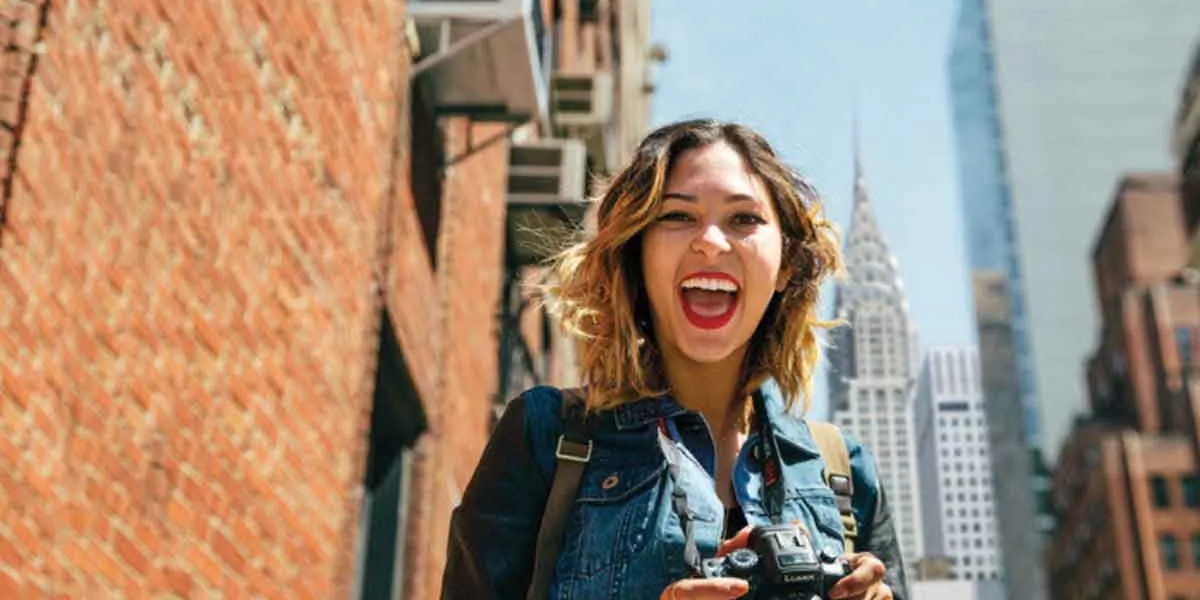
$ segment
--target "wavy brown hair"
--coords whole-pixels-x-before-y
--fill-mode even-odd
[[[681,153],[723,141],[735,149],[768,190],[781,225],[783,237],[782,271],[790,275],[785,291],[775,293],[751,340],[740,382],[746,391],[767,376],[775,377],[789,406],[800,397],[808,410],[813,372],[821,353],[816,330],[834,325],[817,317],[817,294],[823,280],[842,268],[836,227],[824,217],[817,191],[793,169],[785,165],[763,137],[745,126],[711,120],[689,120],[664,126],[650,133],[641,143],[631,161],[608,181],[597,200],[596,234],[557,254],[548,273],[549,308],[566,331],[580,338],[583,376],[588,388],[587,409],[598,410],[666,391],[660,356],[651,327],[650,308],[641,273],[641,234],[658,216],[667,177]]]

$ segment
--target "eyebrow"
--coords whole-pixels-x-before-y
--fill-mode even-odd
[[[695,195],[679,192],[670,192],[663,195],[663,200],[674,199],[695,203],[698,199]],[[757,202],[757,200],[753,195],[742,193],[735,193],[726,197],[726,203],[747,202]]]

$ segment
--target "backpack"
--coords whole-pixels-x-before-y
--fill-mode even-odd
[[[550,581],[563,540],[565,527],[583,474],[591,457],[592,442],[587,433],[583,417],[584,393],[580,388],[563,389],[562,416],[565,428],[558,440],[556,448],[556,469],[537,537],[534,568],[526,600],[539,600],[547,596]],[[844,530],[845,552],[853,553],[858,531],[857,522],[852,511],[853,483],[848,449],[840,429],[832,423],[805,420],[825,463],[824,476],[826,484],[834,491]]]

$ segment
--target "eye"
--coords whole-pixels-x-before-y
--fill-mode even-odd
[[[687,213],[682,211],[668,211],[658,217],[657,221],[662,222],[688,222],[692,220],[691,216]]]
[[[767,221],[761,215],[751,212],[743,212],[734,215],[731,220],[734,225],[744,226],[765,225]]]

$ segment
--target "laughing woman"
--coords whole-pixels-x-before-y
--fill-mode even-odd
[[[841,265],[837,237],[808,184],[785,165],[760,135],[740,125],[698,119],[664,126],[644,139],[631,163],[613,178],[599,201],[597,234],[557,257],[551,306],[563,327],[580,338],[585,387],[575,392],[537,386],[510,402],[452,518],[443,598],[710,599],[743,597],[750,589],[745,578],[700,576],[699,562],[746,545],[753,528],[793,523],[829,561],[839,555],[846,571],[827,592],[830,598],[877,600],[908,598],[894,526],[871,454],[850,436],[844,436],[852,490],[843,511],[826,479],[826,461],[803,414],[818,356],[817,288]],[[586,464],[573,484],[562,483],[573,464],[560,456],[562,440],[584,439]],[[562,513],[561,526],[543,528],[543,515]],[[582,399],[584,417],[571,410],[575,396]],[[564,503],[552,486],[571,486]],[[851,536],[856,552],[846,552]]]

